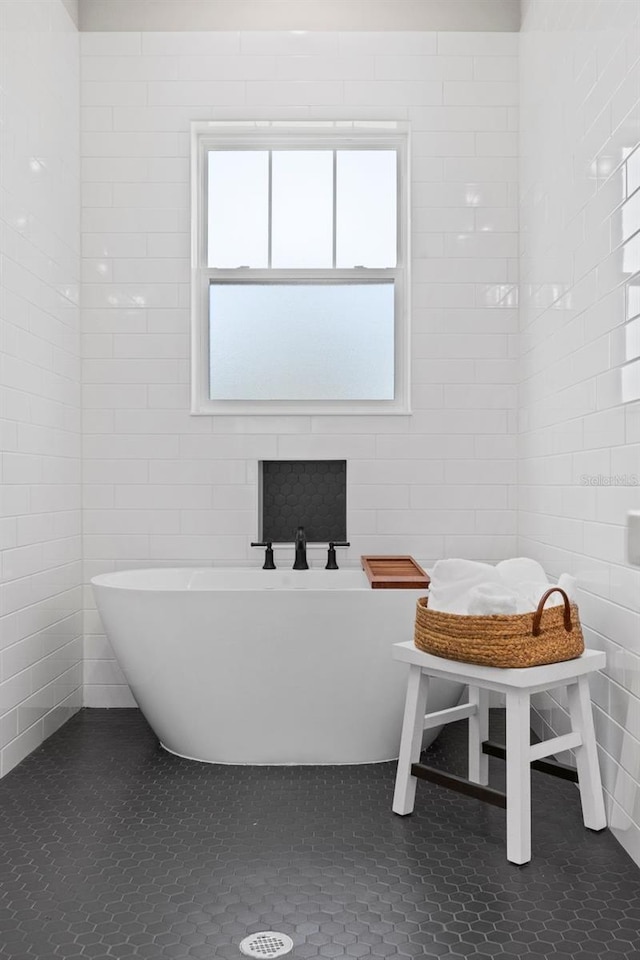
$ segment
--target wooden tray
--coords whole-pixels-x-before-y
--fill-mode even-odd
[[[376,556],[372,555],[361,556],[362,566],[370,582],[372,589],[427,589],[430,582],[430,577],[411,556],[389,555]]]

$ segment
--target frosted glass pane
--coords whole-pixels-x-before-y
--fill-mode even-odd
[[[233,268],[243,266],[262,268],[268,266],[268,151],[211,151],[208,155],[208,267]]]
[[[394,398],[394,288],[392,283],[348,284],[212,284],[210,288],[210,398],[216,399],[251,400],[389,400]]]
[[[336,266],[343,268],[362,266],[373,268],[396,267],[397,258],[397,156],[395,151],[383,150],[339,150],[337,154],[337,171]]]
[[[272,266],[276,268],[296,268],[303,267],[320,268],[333,267],[333,151],[274,151],[272,155]]]

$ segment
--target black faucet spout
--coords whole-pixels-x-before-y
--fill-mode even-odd
[[[293,568],[295,570],[309,570],[306,553],[306,537],[303,526],[299,526],[296,533],[295,542],[295,558]]]

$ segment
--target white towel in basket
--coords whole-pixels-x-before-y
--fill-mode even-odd
[[[510,584],[514,587],[518,588],[523,582],[532,583],[538,583],[546,588],[549,586],[548,579],[542,566],[536,561],[530,558],[522,557],[518,557],[499,562],[495,568],[504,582]]]
[[[521,600],[517,593],[504,584],[491,582],[485,582],[472,587],[468,594],[467,613],[473,616],[500,615],[510,615],[518,613]]]
[[[496,568],[488,564],[461,559],[445,559],[437,562],[432,570],[429,591],[429,609],[456,614],[468,614],[468,593],[474,586],[490,582],[503,585]]]
[[[535,560],[523,556],[500,562],[496,566],[462,559],[450,559],[438,561],[432,571],[429,595],[429,606],[432,610],[461,615],[476,615],[517,614],[535,611],[541,598],[551,585],[541,565]],[[576,579],[568,574],[562,574],[557,585],[564,590],[573,603],[576,598]],[[547,602],[549,606],[560,604],[564,601],[559,593],[553,593]]]

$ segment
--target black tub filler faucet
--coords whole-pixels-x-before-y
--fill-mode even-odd
[[[306,537],[303,526],[299,526],[296,533],[295,542],[295,558],[293,568],[295,570],[309,570],[306,553]]]

